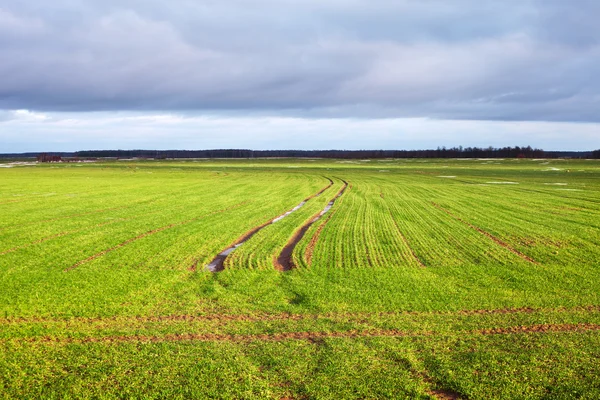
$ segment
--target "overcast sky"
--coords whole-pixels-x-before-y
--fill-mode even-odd
[[[530,145],[550,150],[592,150],[600,146],[600,0],[213,0],[101,0],[0,0],[0,152],[48,151],[119,148],[200,149],[204,148],[303,149],[357,149],[428,148],[440,146],[483,146]]]

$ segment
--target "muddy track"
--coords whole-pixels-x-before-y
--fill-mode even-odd
[[[207,214],[183,221],[171,224],[148,231],[135,237],[131,238],[112,247],[104,250],[78,262],[62,271],[66,272],[70,271],[80,266],[103,256],[108,253],[123,247],[133,242],[146,237],[163,231],[174,227],[184,225],[198,220],[212,215],[228,211],[242,206],[248,202],[243,202],[225,209],[212,212]]]
[[[275,268],[281,271],[288,271],[296,267],[292,258],[293,251],[310,227],[331,209],[337,199],[342,196],[348,186],[348,182],[341,180],[344,184],[338,192],[330,201],[324,209],[311,217],[308,221],[297,230],[285,246],[284,246],[279,255],[274,261]]]
[[[238,342],[267,341],[302,340],[314,341],[319,339],[340,338],[399,337],[412,337],[435,336],[432,331],[406,331],[395,329],[374,329],[362,330],[352,329],[344,331],[311,331],[285,332],[266,334],[224,334],[202,333],[184,333],[166,334],[161,336],[139,335],[129,335],[79,338],[47,336],[0,340],[0,342],[14,341],[21,342],[74,343],[104,343],[127,342],[147,342],[151,343],[164,342],[193,341],[215,341]],[[539,324],[510,327],[460,331],[454,332],[461,335],[485,335],[534,334],[540,333],[600,331],[600,324],[586,323],[578,323],[574,324]]]
[[[586,306],[547,308],[536,308],[528,307],[493,309],[480,309],[449,311],[408,311],[386,312],[345,312],[314,314],[294,314],[288,313],[266,314],[215,314],[195,315],[191,314],[150,316],[123,316],[101,317],[72,317],[67,319],[35,317],[0,318],[0,324],[54,323],[70,322],[84,323],[126,321],[147,322],[180,321],[223,321],[264,322],[282,320],[291,320],[295,321],[306,320],[355,318],[362,319],[376,317],[411,316],[467,316],[490,315],[527,314],[550,312],[557,313],[586,312],[600,312],[600,305],[584,305]]]
[[[431,204],[435,207],[439,209],[458,221],[466,225],[487,237],[502,247],[505,248],[517,256],[535,265],[540,265],[537,261],[513,248],[513,247],[486,231],[468,222],[453,214],[448,210],[433,201]]]
[[[206,269],[212,272],[219,272],[223,271],[225,267],[224,264],[228,256],[238,247],[247,241],[258,232],[269,225],[277,222],[302,207],[305,203],[314,198],[319,196],[333,185],[333,181],[327,177],[323,177],[329,181],[328,185],[324,187],[316,193],[306,198],[296,206],[283,214],[276,217],[248,231],[227,247],[216,255],[207,266]],[[195,271],[200,260],[196,259],[189,269],[191,271]]]

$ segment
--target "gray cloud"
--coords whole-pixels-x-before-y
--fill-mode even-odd
[[[66,111],[129,110],[241,110],[301,116],[358,117],[424,117],[454,119],[581,121],[599,121],[600,91],[600,28],[594,18],[600,14],[600,3],[594,0],[512,0],[446,1],[370,0],[295,1],[291,0],[175,1],[32,1],[0,0],[0,108]]]

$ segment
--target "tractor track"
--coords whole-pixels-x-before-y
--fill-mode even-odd
[[[341,179],[344,184],[338,192],[330,201],[324,209],[311,217],[308,221],[297,230],[281,251],[278,257],[274,261],[275,268],[281,271],[288,271],[296,267],[296,266],[292,258],[293,251],[297,245],[304,236],[308,229],[333,207],[336,200],[343,195],[348,186],[348,182],[342,179]]]
[[[327,177],[325,177],[330,183],[316,193],[304,199],[303,201],[293,208],[282,214],[264,223],[249,230],[230,245],[216,255],[206,267],[210,272],[219,272],[223,271],[225,267],[224,264],[228,256],[238,247],[247,241],[262,229],[284,218],[293,212],[304,206],[305,203],[314,198],[319,196],[333,185],[333,180]],[[188,270],[195,271],[200,260],[196,259]]]
[[[302,340],[315,341],[320,339],[339,338],[351,339],[356,338],[385,337],[424,337],[437,336],[433,331],[408,331],[396,329],[373,329],[363,330],[353,329],[343,331],[310,331],[288,332],[256,334],[225,334],[203,333],[177,333],[161,335],[126,335],[76,338],[72,337],[45,336],[11,339],[2,339],[0,342],[16,341],[21,342],[44,343],[103,343],[136,342],[154,343],[188,341],[234,342]],[[600,331],[600,324],[586,323],[565,323],[563,324],[543,324],[525,325],[510,327],[501,327],[460,331],[455,331],[456,334],[477,336],[550,333],[555,332],[577,332]]]
[[[134,321],[139,322],[158,322],[179,321],[190,322],[199,321],[246,322],[261,322],[285,320],[294,321],[328,319],[359,319],[383,317],[406,316],[474,316],[497,315],[528,314],[549,312],[560,313],[583,312],[600,312],[600,305],[586,305],[577,307],[537,308],[528,307],[489,309],[476,309],[449,311],[414,311],[380,312],[346,312],[315,314],[294,314],[290,313],[262,314],[208,314],[200,315],[188,314],[153,316],[127,316],[93,317],[52,318],[38,317],[30,317],[0,318],[0,325],[39,323],[101,323]]]
[[[103,256],[106,254],[116,250],[138,240],[163,231],[177,226],[181,226],[198,220],[212,215],[228,211],[242,206],[248,202],[243,202],[225,209],[219,210],[183,221],[174,223],[151,230],[120,243],[110,248],[106,249],[87,258],[79,261],[68,268],[64,269],[64,273],[70,271],[80,266]]]
[[[535,265],[540,265],[537,261],[515,249],[511,246],[490,233],[470,223],[455,215],[435,202],[430,203],[435,207],[444,212],[453,218],[475,230],[481,234],[487,237],[493,241],[500,246],[510,251],[510,252],[526,261]]]

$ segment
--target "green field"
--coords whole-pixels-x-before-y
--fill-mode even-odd
[[[69,163],[0,167],[0,398],[206,398],[343,399],[347,398],[600,399],[600,160],[423,160],[332,160],[280,159],[276,160],[105,161],[92,163]],[[294,268],[283,272],[276,262],[281,252],[302,227],[313,221],[290,254]],[[205,269],[214,257],[264,224],[253,236],[225,258],[223,271],[214,273]],[[269,222],[307,200],[305,204],[277,222]],[[331,209],[315,219],[340,192]]]

